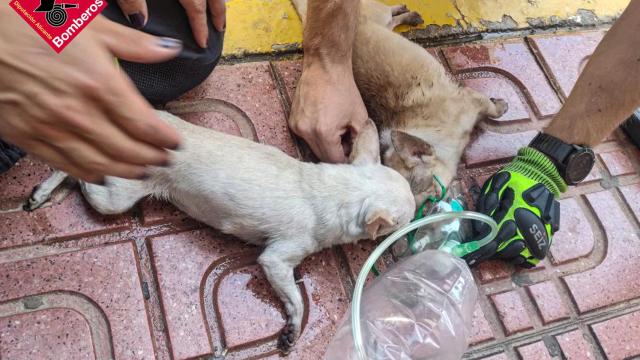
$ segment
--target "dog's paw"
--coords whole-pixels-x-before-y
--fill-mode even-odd
[[[48,201],[51,196],[51,193],[43,192],[45,191],[40,191],[40,185],[36,185],[33,189],[28,199],[23,205],[23,210],[29,212],[35,210],[39,208]]]
[[[424,21],[420,14],[416,12],[410,12],[402,22],[402,24],[412,26],[416,26],[420,25],[424,23]]]
[[[392,16],[395,16],[409,12],[409,10],[405,4],[399,4],[401,5],[392,6],[391,9]]]
[[[282,354],[286,355],[290,353],[296,341],[297,333],[293,324],[287,324],[282,330],[279,336],[278,341],[278,348]]]
[[[507,112],[509,108],[508,104],[505,100],[501,99],[499,99],[491,98],[490,100],[494,103],[495,107],[495,112],[489,113],[488,115],[492,118],[499,118]]]

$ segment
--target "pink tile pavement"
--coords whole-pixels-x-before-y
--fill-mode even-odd
[[[283,308],[254,259],[259,249],[204,227],[166,203],[146,200],[124,216],[104,217],[92,211],[74,188],[69,196],[31,214],[19,209],[33,188],[52,171],[42,163],[28,156],[0,178],[0,358],[5,359],[174,359],[209,358],[226,352],[225,359],[280,358],[275,346],[277,333],[285,321]],[[473,269],[481,295],[471,323],[469,359],[507,360],[556,358],[577,359],[626,359],[640,356],[637,303],[640,296],[639,257],[635,255],[640,242],[640,157],[614,135],[599,151],[599,164],[587,181],[562,197],[561,230],[556,234],[548,260],[534,271],[524,271],[496,260]],[[502,119],[482,121],[466,151],[459,174],[463,192],[471,199],[469,188],[475,181],[480,184],[512,157],[559,108],[561,95],[573,86],[580,63],[598,42],[599,32],[537,36],[524,40],[504,40],[429,49],[442,55],[456,76],[466,85],[493,97],[506,98],[511,108]],[[301,60],[221,65],[205,83],[167,107],[192,123],[276,146],[294,157],[300,154],[286,124],[286,110],[301,72]],[[322,252],[308,258],[296,270],[306,307],[303,333],[289,359],[320,359],[349,304],[353,277],[376,243],[364,242]]]
[[[550,252],[554,263],[559,264],[569,262],[588,255],[592,252],[595,245],[595,236],[583,209],[579,205],[575,198],[560,200],[561,209],[560,230],[554,235],[553,242]]]
[[[546,35],[536,36],[529,38],[533,44],[535,49],[559,84],[564,95],[567,96],[571,91],[577,79],[582,67],[584,66],[604,35],[603,31],[595,31],[591,32],[583,32],[579,34],[566,34],[550,36]]]
[[[636,336],[640,331],[640,312],[636,312],[625,315],[593,325],[592,328],[608,359],[615,360],[629,359],[640,355],[640,343]]]
[[[556,339],[561,347],[563,353],[568,360],[591,360],[595,359],[595,352],[581,331],[576,330],[556,336]]]
[[[543,342],[537,342],[535,343],[520,347],[517,349],[519,354],[523,360],[551,360],[554,358],[550,354]]]
[[[640,239],[637,231],[624,214],[622,209],[617,203],[611,191],[604,191],[587,195],[588,200],[601,222],[607,238],[605,258],[593,269],[563,278],[569,288],[578,308],[581,313],[640,297],[640,278],[635,273],[628,270],[640,265],[640,257],[635,256],[635,250],[640,244]]]
[[[442,49],[454,73],[474,73],[482,77],[506,79],[510,82],[512,87],[517,90],[526,97],[528,102],[542,118],[556,113],[560,106],[559,100],[546,78],[543,71],[537,64],[535,58],[523,41],[506,41],[501,43],[454,46]]]
[[[284,322],[284,313],[281,304],[264,278],[262,271],[254,263],[259,249],[242,244],[239,240],[223,236],[211,230],[199,230],[166,235],[149,239],[154,265],[157,272],[163,310],[165,314],[174,358],[181,359],[212,354],[211,342],[229,349],[231,356],[239,358],[277,353],[275,339]],[[308,319],[301,335],[300,344],[295,350],[296,358],[306,358],[311,354],[322,352],[330,339],[330,335],[346,309],[348,299],[340,280],[336,260],[329,250],[308,258],[298,269],[304,284],[301,289],[305,295]],[[203,308],[202,304],[213,307],[214,312]]]
[[[113,354],[116,359],[154,359],[154,352],[150,326],[138,271],[135,249],[129,241],[113,245],[56,255],[0,264],[0,302],[40,295],[43,303],[54,294],[62,297],[69,308],[74,310],[68,318],[70,322],[63,325],[69,326],[75,321],[79,326],[72,328],[65,328],[80,347],[74,351],[81,351],[87,340],[83,329],[87,328],[87,322],[95,326],[95,331],[109,337],[104,341],[110,341],[113,347]],[[28,325],[22,328],[23,332],[12,332],[9,337],[24,338],[33,330],[42,332]],[[29,319],[25,320],[37,327],[36,313],[30,313]],[[42,341],[50,342],[55,340],[46,337]],[[80,313],[86,322],[78,321]],[[59,351],[71,351],[62,346]],[[54,326],[54,323],[41,326]]]
[[[509,335],[526,330],[530,329],[534,326],[524,305],[522,299],[519,294],[513,291],[493,295],[491,298],[507,334]]]
[[[551,322],[568,318],[570,314],[569,310],[566,304],[563,303],[563,299],[555,285],[551,281],[540,283],[529,287],[528,290],[533,298],[542,319],[545,324]]]
[[[67,309],[49,309],[5,317],[0,319],[0,357],[7,359],[85,359],[95,359],[89,324],[81,314],[73,310]]]

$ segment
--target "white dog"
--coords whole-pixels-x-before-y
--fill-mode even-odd
[[[270,146],[196,126],[165,112],[159,112],[160,117],[178,130],[183,140],[183,148],[173,153],[172,165],[167,168],[153,168],[147,180],[130,180],[110,177],[106,179],[106,187],[80,181],[81,190],[88,202],[101,214],[117,214],[127,211],[141,199],[149,195],[169,201],[190,216],[223,232],[234,235],[253,244],[264,246],[264,250],[258,259],[269,281],[284,304],[288,319],[279,339],[279,348],[286,353],[291,349],[300,332],[303,313],[303,300],[295,283],[293,270],[306,256],[333,245],[353,243],[366,238],[374,239],[408,223],[413,218],[415,203],[409,185],[399,173],[380,164],[378,136],[375,126],[371,120],[354,145],[350,165],[318,164],[301,162]],[[36,188],[25,207],[32,211],[49,199],[53,190],[68,176],[63,172],[55,172],[52,176]]]

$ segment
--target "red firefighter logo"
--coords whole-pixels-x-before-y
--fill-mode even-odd
[[[10,0],[9,5],[38,35],[47,42],[52,49],[58,53],[62,51],[91,21],[98,17],[100,13],[107,5],[107,0]]]

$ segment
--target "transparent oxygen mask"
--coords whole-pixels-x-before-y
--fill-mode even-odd
[[[497,225],[490,217],[476,212],[464,211],[464,205],[460,198],[434,201],[423,217],[414,221],[390,235],[373,251],[363,266],[356,281],[350,312],[346,316],[329,346],[324,359],[460,359],[466,350],[471,318],[475,307],[477,291],[471,272],[466,264],[460,257],[475,251],[495,238],[498,230]],[[392,247],[392,255],[399,260],[388,270],[375,278],[364,292],[364,287],[369,271],[377,273],[374,264],[387,249]],[[484,222],[491,228],[490,234],[481,239],[468,242],[472,221]]]

